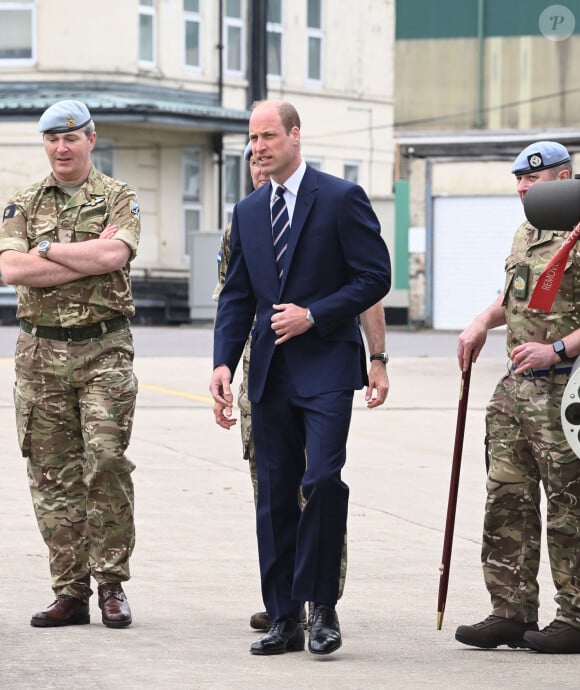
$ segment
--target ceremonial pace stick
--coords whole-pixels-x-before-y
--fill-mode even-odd
[[[438,597],[437,630],[441,629],[442,625],[448,588],[450,564],[458,491],[463,444],[472,363],[470,358],[468,369],[462,373],[455,438],[449,494],[442,558],[440,569],[440,579]]]

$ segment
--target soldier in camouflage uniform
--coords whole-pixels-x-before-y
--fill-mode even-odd
[[[568,236],[566,232],[537,229],[525,221],[517,231],[506,264],[505,292],[459,336],[458,351],[459,365],[465,372],[470,360],[475,361],[485,342],[488,329],[507,324],[508,373],[499,382],[487,409],[487,490],[482,551],[482,560],[485,582],[491,597],[492,614],[479,624],[459,626],[455,639],[465,644],[485,648],[507,645],[554,653],[580,653],[580,462],[566,442],[560,415],[562,396],[575,358],[580,352],[580,248],[572,248],[552,309],[547,313],[528,304],[541,273]],[[515,160],[512,171],[517,177],[519,194],[522,199],[532,184],[555,179],[568,179],[571,175],[570,156],[564,147],[554,142],[538,142],[527,147]],[[555,620],[543,630],[538,629],[538,578],[541,534],[540,492],[542,484],[547,498],[547,544],[557,607]]]
[[[121,584],[130,578],[129,561],[135,542],[134,517],[133,464],[125,455],[130,438],[138,385],[133,370],[134,351],[128,319],[134,315],[128,264],[135,256],[140,234],[139,210],[135,192],[125,184],[102,174],[92,166],[90,155],[96,140],[95,127],[85,103],[62,100],[46,110],[38,124],[53,172],[46,179],[16,194],[5,207],[0,238],[0,270],[5,281],[16,286],[21,331],[17,341],[15,359],[16,381],[14,392],[18,438],[23,456],[27,459],[28,477],[37,521],[48,550],[55,602],[32,617],[31,624],[37,628],[89,623],[90,575],[96,580],[103,624],[114,629],[131,624],[131,611]]]
[[[258,485],[251,421],[251,404],[247,396],[247,388],[251,342],[251,334],[243,351],[242,368],[243,373],[237,402],[240,413],[240,427],[243,449],[243,457],[248,461],[254,496],[256,506]],[[366,393],[367,406],[371,408],[381,405],[385,400],[388,393],[389,385],[386,369],[388,358],[385,354],[382,358],[377,356],[372,360],[369,372],[369,386]],[[361,322],[372,353],[382,353],[385,349],[385,324],[382,304],[378,303],[361,315]],[[228,223],[223,235],[218,255],[218,281],[212,298],[217,301],[224,283],[230,256],[230,237],[231,227]],[[252,155],[251,144],[248,143],[244,152],[244,158],[250,163],[250,172],[254,189],[270,182],[269,176],[264,174]],[[264,611],[253,613],[250,619],[250,626],[257,630],[269,630],[271,623],[268,613]],[[347,535],[345,536],[340,572],[338,598],[342,597],[345,583],[347,566]],[[301,508],[305,505],[301,491],[298,498]],[[371,395],[374,389],[376,396]]]

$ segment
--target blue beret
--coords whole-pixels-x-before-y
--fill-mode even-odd
[[[248,142],[248,143],[245,148],[244,153],[244,159],[248,161],[250,160],[252,153],[251,142]]]
[[[570,156],[566,148],[562,145],[553,141],[542,141],[531,144],[527,147],[518,155],[513,164],[511,172],[517,175],[522,175],[547,169],[557,166],[570,161]]]
[[[70,100],[64,100],[56,103],[46,109],[40,118],[38,125],[38,132],[52,134],[69,132],[84,128],[91,120],[91,115],[86,105],[80,101]]]

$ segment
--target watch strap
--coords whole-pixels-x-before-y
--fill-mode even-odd
[[[560,339],[553,343],[553,349],[560,359],[561,360],[569,359],[568,358],[564,342]]]

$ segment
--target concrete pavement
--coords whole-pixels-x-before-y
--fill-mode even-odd
[[[35,525],[24,466],[17,447],[12,402],[14,328],[0,326],[0,689],[82,690],[128,688],[132,690],[295,688],[326,690],[489,688],[578,688],[577,658],[504,649],[487,651],[466,648],[453,640],[456,625],[482,620],[490,610],[478,563],[484,492],[483,436],[485,404],[505,366],[502,334],[493,335],[472,374],[447,607],[441,632],[436,630],[437,594],[460,379],[454,357],[456,334],[393,332],[389,336],[391,390],[386,406],[372,411],[365,409],[362,393],[356,395],[345,479],[350,486],[349,565],[345,595],[338,608],[344,639],[342,649],[328,657],[314,657],[307,652],[255,658],[247,650],[258,635],[247,626],[250,613],[261,608],[254,527],[254,508],[247,464],[241,458],[238,428],[228,433],[214,425],[208,390],[211,332],[208,328],[135,328],[140,393],[130,454],[135,463],[137,545],[132,561],[133,578],[126,586],[135,624],[122,631],[103,627],[94,596],[91,602],[92,625],[40,630],[29,626],[30,615],[52,601],[46,550]],[[546,625],[555,613],[546,555],[541,566],[541,624]]]

